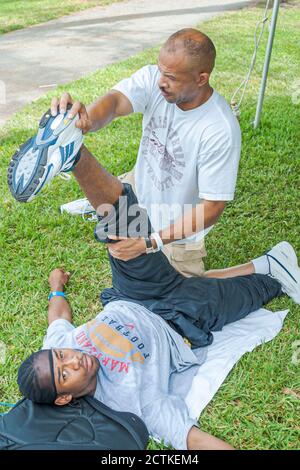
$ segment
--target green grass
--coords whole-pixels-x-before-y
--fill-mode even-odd
[[[20,29],[51,20],[80,11],[97,6],[104,6],[113,3],[123,1],[123,0],[47,0],[0,0],[0,34]]]
[[[99,310],[98,294],[101,289],[110,285],[110,272],[104,247],[94,242],[91,224],[58,213],[58,205],[82,196],[75,181],[64,182],[58,178],[30,205],[17,204],[10,195],[6,183],[6,170],[10,157],[19,145],[35,132],[38,119],[49,105],[52,92],[19,112],[2,131],[0,170],[1,205],[0,210],[0,250],[1,256],[0,339],[7,344],[7,361],[0,368],[0,401],[16,401],[19,397],[16,381],[17,366],[29,354],[40,347],[47,324],[47,276],[51,269],[57,266],[65,267],[73,273],[68,291],[76,325],[91,319]],[[207,268],[224,267],[244,262],[260,254],[280,240],[287,239],[300,251],[299,236],[299,165],[299,106],[300,86],[298,77],[300,57],[296,39],[300,17],[300,9],[291,7],[281,9],[279,17],[263,114],[260,128],[255,132],[251,124],[254,114],[263,59],[263,46],[242,108],[241,125],[243,136],[243,149],[235,201],[229,204],[220,221],[207,239],[208,257],[206,263]],[[299,399],[282,391],[286,388],[300,392],[300,365],[292,364],[293,342],[300,339],[300,309],[285,297],[272,302],[268,307],[274,310],[289,308],[290,312],[281,333],[275,340],[258,348],[241,359],[199,421],[203,429],[231,442],[236,447],[246,449],[295,449],[299,447]],[[250,9],[219,17],[200,26],[214,40],[218,53],[216,68],[212,78],[212,85],[228,99],[245,73],[252,49],[253,28],[261,13],[261,9]],[[113,122],[108,128],[86,137],[86,145],[112,173],[119,174],[130,169],[134,162],[141,134],[141,116],[134,115]],[[157,47],[54,91],[57,96],[66,88],[76,98],[88,104],[106,91],[117,81],[147,63],[156,63]],[[149,448],[159,448],[152,441]]]

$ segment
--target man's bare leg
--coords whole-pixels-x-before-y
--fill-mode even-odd
[[[254,274],[255,272],[254,266],[252,262],[249,262],[244,264],[223,269],[219,269],[211,270],[205,272],[203,277],[214,278],[229,278]]]
[[[83,144],[81,151],[81,156],[79,161],[73,171],[73,173],[81,188],[91,204],[97,211],[102,204],[114,204],[122,193],[123,187],[122,183],[115,177],[106,171],[97,160]]]

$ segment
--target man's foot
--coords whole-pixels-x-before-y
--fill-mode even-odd
[[[78,153],[82,144],[83,138],[81,130],[75,127],[75,123],[78,119],[78,114],[71,120],[67,119],[68,109],[65,114],[59,114],[55,117],[51,116],[50,110],[48,110],[41,119],[39,124],[39,128],[36,136],[30,139],[24,144],[20,148],[12,157],[8,170],[8,184],[13,197],[20,202],[29,202],[39,193],[44,186],[60,173],[70,171],[74,165]]]
[[[282,287],[282,291],[288,295],[298,304],[300,304],[300,269],[298,265],[297,257],[294,249],[288,242],[284,241],[278,244],[269,251],[266,254],[269,263],[270,275],[280,283]]]

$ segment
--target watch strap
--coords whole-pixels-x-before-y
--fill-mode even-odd
[[[64,292],[60,291],[51,291],[48,297],[48,301],[49,301],[54,297],[62,297],[66,298],[66,294]]]

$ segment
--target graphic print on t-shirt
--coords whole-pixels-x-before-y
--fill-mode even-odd
[[[138,363],[143,365],[145,361],[150,355],[147,351],[145,345],[139,336],[135,332],[135,325],[131,323],[123,324],[109,316],[104,315],[101,319],[99,317],[89,322],[85,325],[85,329],[78,333],[75,339],[81,349],[83,349],[89,354],[98,358],[103,367],[107,367],[112,371],[129,373],[131,363]]]
[[[158,190],[163,191],[176,185],[183,177],[183,170],[185,166],[184,155],[178,134],[170,124],[168,127],[167,117],[160,116],[156,117],[152,117],[144,130],[142,141],[142,153],[147,165],[147,172]],[[168,144],[168,149],[166,144]]]

